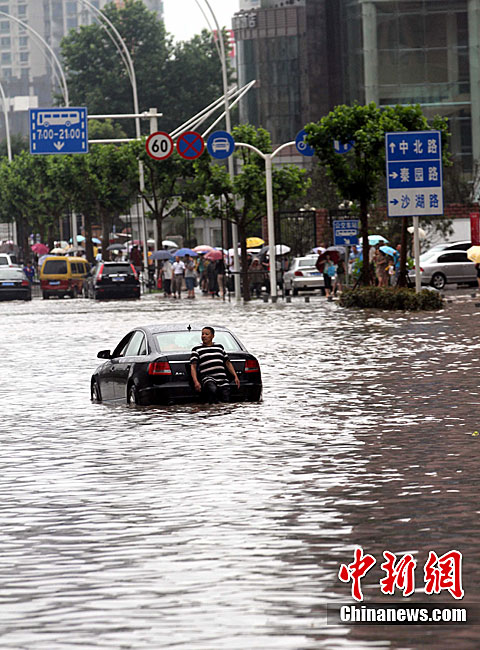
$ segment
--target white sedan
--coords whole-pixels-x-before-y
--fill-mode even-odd
[[[309,256],[294,258],[288,271],[284,275],[285,291],[287,295],[291,292],[296,296],[300,290],[311,290],[320,289],[324,292],[324,281],[323,274],[319,272],[315,265],[319,255],[311,255]]]

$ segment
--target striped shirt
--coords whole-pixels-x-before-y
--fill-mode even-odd
[[[229,359],[222,345],[214,343],[212,346],[197,346],[192,349],[190,360],[191,364],[196,363],[200,381],[203,385],[206,380],[213,379],[219,385],[223,385],[228,384],[228,380],[225,368],[225,364]]]

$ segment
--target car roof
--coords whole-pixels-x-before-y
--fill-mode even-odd
[[[190,331],[201,331],[204,327],[209,326],[213,327],[217,331],[231,332],[228,328],[222,325],[203,323],[184,322],[182,323],[153,324],[145,326],[140,326],[135,329],[141,329],[151,334],[155,334],[165,332],[187,331],[190,326]]]

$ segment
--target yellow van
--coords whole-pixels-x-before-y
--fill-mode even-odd
[[[69,296],[74,298],[82,294],[83,284],[90,269],[90,264],[84,258],[63,256],[47,256],[42,263],[40,271],[40,282],[43,298],[47,299],[51,296],[56,295],[60,297]]]

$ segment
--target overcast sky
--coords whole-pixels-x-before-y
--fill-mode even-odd
[[[169,33],[173,34],[176,40],[186,40],[198,33],[204,28],[209,28],[204,17],[195,0],[164,0],[164,15],[166,28]],[[209,0],[209,4],[214,12],[221,27],[225,26],[231,29],[231,19],[234,13],[239,10],[239,0]],[[204,1],[200,0],[200,4],[204,7],[205,13],[210,16]],[[214,27],[213,19],[211,21],[212,27]]]

